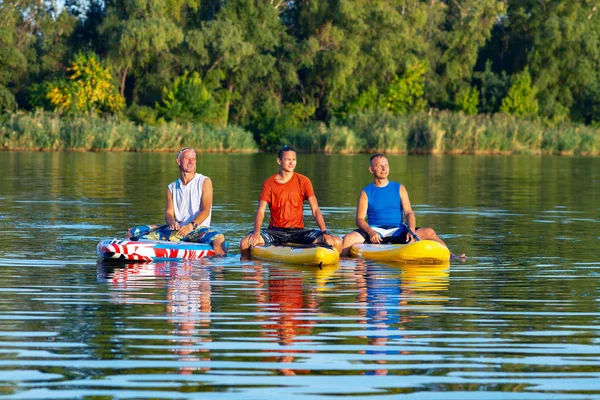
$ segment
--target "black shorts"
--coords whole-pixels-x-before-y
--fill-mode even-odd
[[[269,228],[265,229],[261,229],[261,237],[265,240],[265,245],[272,244],[292,243],[299,244],[312,244],[317,239],[322,236],[322,231],[315,229],[293,228]]]
[[[400,229],[390,236],[383,237],[381,243],[401,244],[405,244],[409,242],[408,234],[409,232],[405,229]],[[357,232],[365,239],[365,243],[371,243],[368,234],[364,231],[360,229],[356,229],[355,232]],[[390,229],[394,227],[383,227],[381,228]],[[415,230],[419,229],[418,226]]]

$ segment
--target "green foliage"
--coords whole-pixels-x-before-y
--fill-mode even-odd
[[[16,106],[15,96],[11,93],[9,89],[2,85],[0,85],[0,110],[12,110],[17,107]]]
[[[267,120],[267,124],[261,126],[261,133],[259,137],[259,143],[262,148],[268,151],[275,151],[283,145],[293,143],[287,139],[290,130],[296,134],[304,131],[315,111],[315,107],[297,103],[285,105],[281,110],[280,114],[271,120]]]
[[[464,84],[470,83],[480,50],[491,36],[492,29],[499,19],[505,12],[505,1],[499,0],[461,0],[463,1],[431,2],[432,6],[436,3],[443,9],[438,11],[442,16],[432,30],[432,43],[428,55],[432,73],[428,82],[429,88],[428,101],[439,107],[451,107],[450,101]]]
[[[385,96],[385,106],[391,113],[396,115],[405,113],[422,111],[426,106],[426,102],[424,98],[424,92],[426,65],[422,62],[418,62],[413,64],[408,65],[401,77],[394,78],[389,87]]]
[[[445,1],[400,0],[286,1],[240,0],[217,1],[211,0],[67,1],[57,9],[57,3],[34,0],[7,0],[0,2],[0,110],[60,107],[65,112],[115,112],[125,106],[99,99],[90,74],[86,84],[76,89],[68,62],[83,50],[101,55],[115,75],[110,78],[112,99],[127,98],[129,106],[125,116],[136,123],[157,126],[169,121],[241,126],[249,131],[264,150],[273,149],[292,135],[298,136],[307,125],[312,149],[374,148],[385,142],[405,150],[445,151],[449,148],[474,148],[489,135],[476,133],[469,125],[464,136],[449,138],[445,127],[415,117],[410,132],[388,121],[420,114],[425,109],[493,114],[501,110],[519,116],[537,115],[550,126],[575,121],[598,125],[600,105],[600,16],[593,1],[475,0]],[[369,119],[365,115],[382,124],[373,134],[353,132],[352,121]],[[336,138],[322,139],[330,126],[336,133]],[[530,83],[519,73],[528,67]],[[393,138],[388,143],[378,136]],[[563,148],[577,147],[565,142]]]
[[[76,113],[103,112],[118,113],[124,108],[124,101],[117,91],[112,81],[112,76],[108,68],[103,66],[93,53],[85,54],[79,52],[75,57],[69,69],[70,74],[67,81],[59,80],[49,85],[46,96],[55,110],[60,110]]]
[[[358,97],[349,102],[343,115],[353,115],[358,113],[371,112],[379,110],[386,110],[386,105],[385,98],[379,92],[377,88],[373,83],[368,89],[360,93]]]
[[[501,111],[510,115],[515,115],[521,117],[526,117],[536,115],[538,111],[537,90],[536,88],[532,83],[528,68],[523,71],[515,75],[511,79],[511,85],[507,95],[503,100],[500,110]]]
[[[456,96],[455,102],[457,109],[467,114],[471,114],[472,115],[477,114],[478,110],[479,100],[479,93],[476,87],[465,87],[460,89]]]
[[[175,52],[184,40],[184,32],[182,24],[188,11],[193,12],[196,7],[197,3],[190,0],[145,0],[143,1],[112,1],[108,3],[104,20],[98,29],[108,47],[108,59],[122,82],[121,95],[127,95],[124,85],[131,74],[135,79],[128,80],[132,83],[131,94],[131,101],[139,101],[139,97],[151,99],[141,103],[152,104],[159,100],[162,88],[166,86],[173,81],[175,73],[172,66],[175,62]]]
[[[182,125],[171,123],[155,126],[146,125],[140,126],[113,116],[103,117],[92,114],[65,118],[58,114],[39,111],[32,113],[13,113],[0,122],[0,150],[48,150],[61,151],[65,150],[106,151],[175,151],[184,146],[191,146],[200,151],[236,151],[255,152],[257,148],[251,133],[238,127],[217,128],[203,124],[190,124]]]
[[[530,72],[538,89],[539,111],[540,115],[551,121],[559,121],[567,119],[573,107],[582,107],[575,102],[587,100],[579,94],[599,79],[598,59],[600,59],[599,22],[600,17],[596,11],[596,4],[589,1],[572,0],[539,2],[533,1],[508,0],[507,16],[504,20],[501,40],[505,43],[506,63],[512,66],[511,71],[519,71],[529,65]]]
[[[142,125],[151,125],[149,126],[159,125],[165,123],[164,119],[158,115],[158,111],[154,108],[147,106],[140,106],[136,104],[133,104],[125,110],[125,114],[129,120],[137,124]]]
[[[492,72],[492,61],[487,59],[485,69],[483,72],[475,72],[474,77],[480,81],[480,96],[481,102],[479,107],[482,113],[492,114],[499,111],[501,105],[502,99],[506,96],[510,82],[510,79],[504,70],[499,74]]]
[[[188,122],[193,121],[207,123],[215,125],[224,126],[226,121],[223,116],[224,110],[224,106],[218,102],[218,92],[214,92],[207,87],[197,72],[194,72],[190,75],[187,70],[183,75],[177,78],[171,87],[163,89],[162,105],[157,105],[157,110],[167,121]]]
[[[0,2],[0,14],[1,18],[0,29],[0,111],[5,110],[13,110],[16,106],[16,101],[14,87],[23,79],[28,67],[28,62],[26,53],[29,45],[33,42],[33,37],[26,31],[19,32],[25,25],[20,11],[18,2],[13,4],[13,1]]]

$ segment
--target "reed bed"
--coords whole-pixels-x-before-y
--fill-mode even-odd
[[[461,113],[444,111],[440,112],[395,116],[387,113],[355,114],[344,120],[335,120],[330,123],[312,122],[304,128],[291,128],[278,136],[278,143],[268,143],[273,149],[285,143],[303,152],[324,153],[356,153],[367,152],[443,154],[523,154],[600,155],[600,128],[566,123],[561,125],[549,126],[538,120],[521,119],[503,114],[470,116]],[[201,124],[185,124],[141,125],[116,117],[105,118],[96,116],[67,117],[41,111],[31,113],[20,112],[0,115],[0,150],[83,151],[173,151],[187,145],[206,152],[255,152],[259,150],[251,132],[235,126],[222,128]]]
[[[214,152],[257,152],[258,148],[251,133],[238,127],[219,128],[201,124],[182,124],[168,123],[156,126],[138,125],[132,122],[114,117],[105,118],[93,115],[74,117],[67,117],[41,111],[33,113],[16,113],[3,115],[0,120],[0,150],[70,151],[172,151],[184,147],[194,147],[197,151]]]
[[[521,119],[503,114],[470,116],[461,113],[445,111],[441,112],[396,116],[384,113],[372,114],[360,114],[352,116],[345,121],[335,121],[328,125],[322,123],[309,125],[304,131],[295,130],[284,133],[280,142],[294,146],[300,150],[310,152],[345,153],[368,152],[441,154],[445,153],[462,154],[524,154],[600,155],[600,128],[582,125],[566,124],[551,126],[537,120]]]

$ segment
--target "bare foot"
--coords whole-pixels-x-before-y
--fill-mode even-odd
[[[467,256],[463,253],[459,256],[454,255],[456,254],[451,253],[450,261],[451,260],[458,260],[462,262],[465,262],[467,258]]]

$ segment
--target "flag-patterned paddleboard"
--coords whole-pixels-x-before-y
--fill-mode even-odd
[[[97,248],[97,255],[105,259],[129,261],[148,261],[179,260],[190,260],[213,256],[215,255],[211,245],[207,244],[187,242],[158,241],[141,239],[136,241],[125,239],[107,239],[98,243]]]

